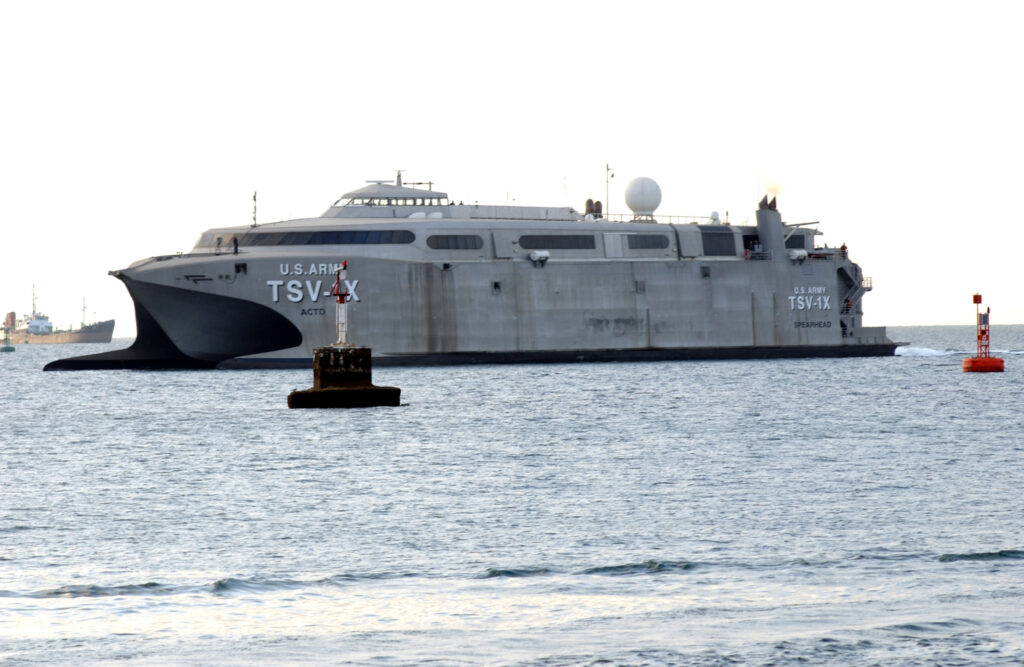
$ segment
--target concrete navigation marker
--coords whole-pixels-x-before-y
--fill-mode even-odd
[[[351,408],[399,405],[401,391],[398,387],[376,386],[372,384],[372,361],[370,348],[354,346],[348,339],[347,307],[351,297],[345,282],[348,261],[343,261],[340,269],[336,271],[336,280],[330,294],[337,298],[337,339],[333,346],[315,348],[313,357],[314,385],[310,390],[294,390],[288,397],[288,408]]]
[[[311,389],[294,391],[288,395],[288,408],[351,408],[399,405],[401,390],[397,387],[372,385],[371,348],[359,347],[322,347],[315,349],[313,359],[314,385]]]

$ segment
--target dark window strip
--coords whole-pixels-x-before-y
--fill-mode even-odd
[[[407,230],[330,230],[326,231],[257,232],[251,232],[242,237],[239,245],[250,246],[305,245],[389,244],[409,244],[415,240],[415,235]]]
[[[631,234],[627,236],[629,249],[664,249],[669,247],[669,240],[667,236],[659,234]]]
[[[519,246],[524,249],[547,249],[570,250],[596,249],[596,243],[593,235],[527,235],[519,237]]]
[[[727,235],[719,233],[702,233],[703,253],[706,256],[736,256],[735,236],[732,234]]]
[[[428,247],[437,250],[445,249],[452,250],[477,250],[483,248],[483,240],[480,236],[472,235],[435,235],[428,237],[427,242]]]

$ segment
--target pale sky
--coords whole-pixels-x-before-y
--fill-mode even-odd
[[[738,224],[750,218],[762,193],[774,187],[785,222],[821,221],[822,242],[846,244],[876,288],[863,301],[867,325],[972,324],[971,294],[981,291],[996,323],[1023,323],[1020,184],[1024,182],[1024,94],[1022,85],[1024,5],[1012,2],[515,2],[61,2],[0,0],[0,311],[29,312],[34,283],[40,308],[59,326],[80,322],[83,296],[88,302],[87,320],[117,318],[116,336],[134,336],[134,310],[125,288],[106,273],[148,256],[187,251],[207,227],[251,223],[253,191],[259,191],[259,222],[320,215],[339,195],[403,169],[405,181],[432,181],[456,201],[581,207],[588,197],[604,200],[606,163],[614,167],[609,209],[625,213],[622,192],[632,177],[653,177],[663,189],[662,215],[707,215],[714,209]]]

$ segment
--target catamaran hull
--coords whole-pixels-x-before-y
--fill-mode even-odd
[[[377,365],[875,356],[893,354],[896,346],[881,327],[863,327],[860,298],[872,287],[845,249],[818,248],[805,224],[785,225],[773,201],[761,200],[754,225],[728,225],[715,214],[704,220],[656,222],[652,214],[661,199],[656,183],[639,178],[627,187],[635,216],[630,222],[602,220],[598,205],[589,202],[584,216],[570,208],[465,205],[447,201],[447,193],[404,187],[399,176],[393,186],[378,181],[349,193],[319,217],[206,231],[189,254],[152,257],[115,273],[125,284],[136,306],[138,338],[129,349],[51,363],[47,368],[236,368],[310,366],[315,348],[335,343],[341,324],[333,294],[348,294],[344,328],[349,342],[371,348]]]
[[[373,349],[375,365],[414,365],[891,356],[896,346],[880,328],[845,328],[837,295],[848,287],[850,266],[841,256],[796,262],[694,259],[661,261],[544,262],[481,261],[456,264],[353,257],[348,253],[350,283],[358,300],[349,304],[350,339]],[[128,349],[52,362],[46,370],[137,368],[277,368],[310,367],[313,348],[334,342],[336,306],[329,295],[333,263],[315,261],[310,256],[267,259],[230,255],[217,257],[168,259],[117,272],[135,302],[138,338]]]

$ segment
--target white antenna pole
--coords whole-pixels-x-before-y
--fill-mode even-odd
[[[605,216],[610,216],[609,180],[612,175],[613,170],[607,162],[606,164],[606,188],[605,207],[604,212]]]
[[[253,198],[254,205],[252,218],[253,220],[252,226],[254,227],[257,226],[257,193],[258,192],[254,191]]]

